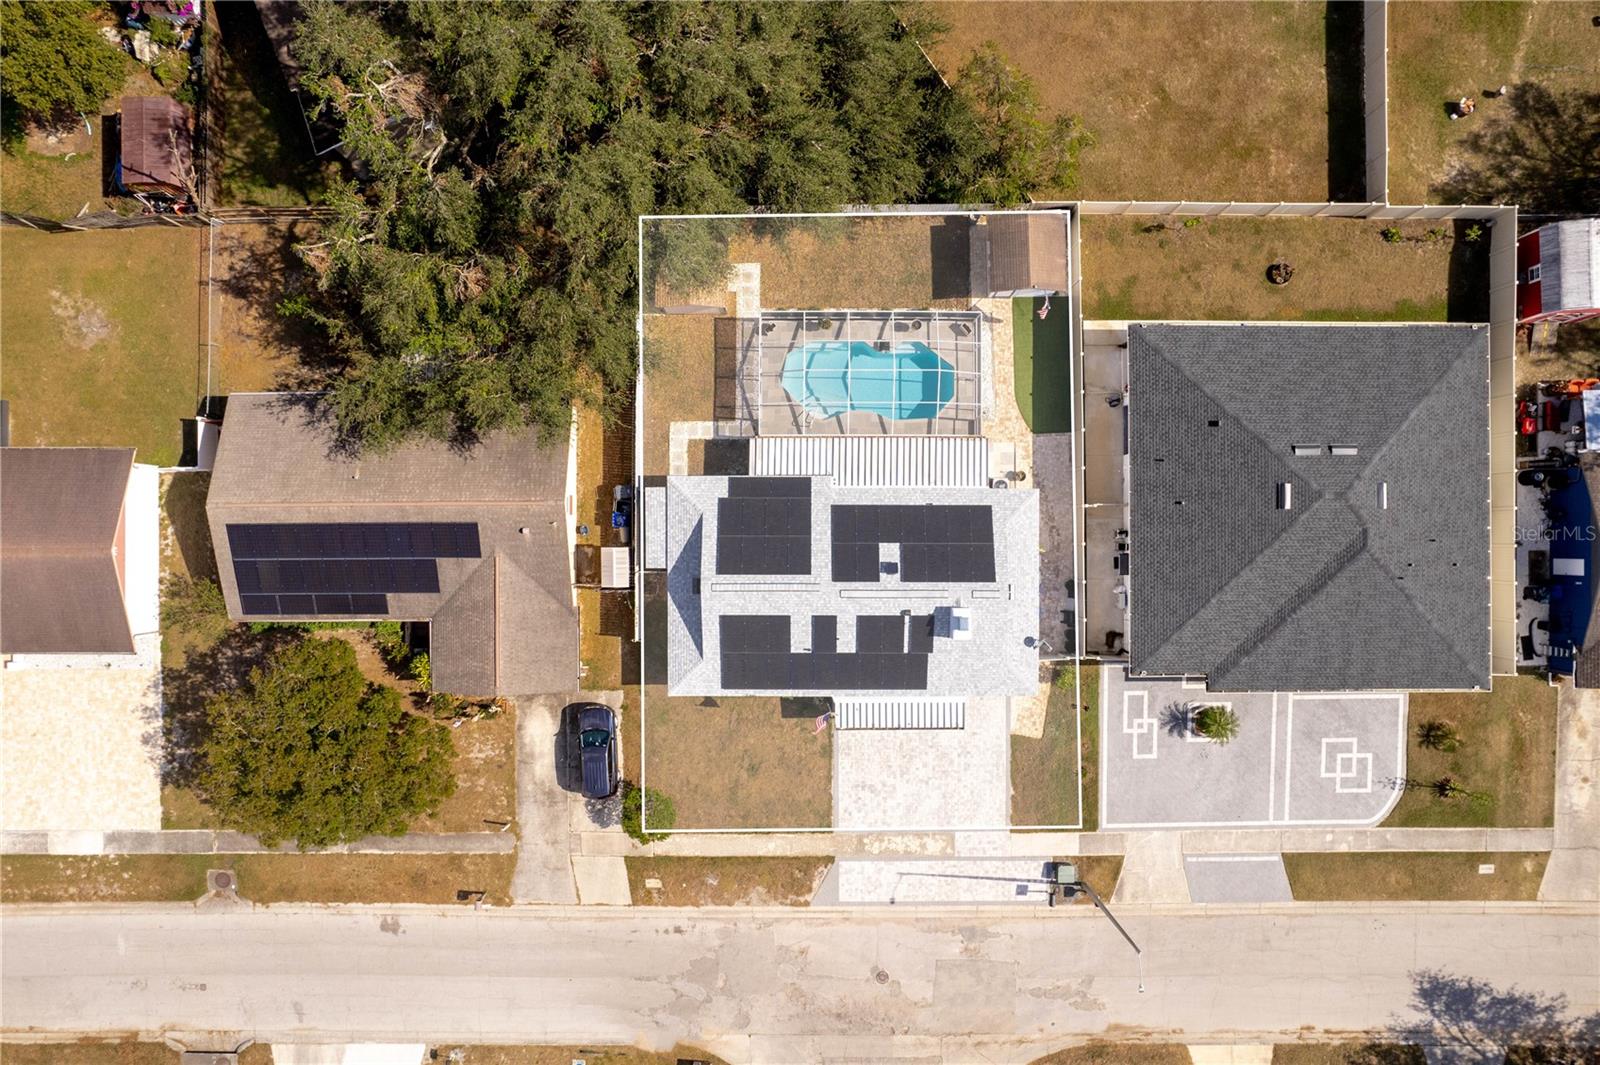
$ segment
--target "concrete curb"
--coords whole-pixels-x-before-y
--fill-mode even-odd
[[[302,853],[291,842],[268,848],[252,836],[230,831],[194,830],[171,830],[163,831],[115,831],[100,833],[60,833],[41,831],[0,831],[0,855],[93,855]],[[412,834],[396,837],[373,836],[338,846],[304,852],[311,854],[417,854],[510,853],[516,849],[517,836],[509,832]]]

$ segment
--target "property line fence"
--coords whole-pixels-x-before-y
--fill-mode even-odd
[[[1388,179],[1387,0],[1363,0],[1363,86],[1365,173],[1366,194],[1369,200],[1388,202]]]

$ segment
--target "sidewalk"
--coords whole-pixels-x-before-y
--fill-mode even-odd
[[[192,830],[92,832],[10,831],[0,833],[0,854],[35,855],[216,854],[300,853],[291,841],[272,847],[264,846],[256,837],[232,831]],[[311,853],[349,854],[400,853],[507,853],[514,850],[518,839],[510,832],[474,832],[441,834],[410,834],[396,837],[370,836],[353,842],[316,850]]]
[[[1563,683],[1558,693],[1558,714],[1554,846],[1538,896],[1541,901],[1591,901],[1600,898],[1600,691],[1575,689],[1570,683]]]

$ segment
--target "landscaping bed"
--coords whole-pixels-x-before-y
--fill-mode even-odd
[[[781,905],[806,907],[834,860],[830,857],[639,857],[626,858],[631,895],[635,905],[682,906]],[[660,881],[660,888],[649,887],[647,881]]]
[[[1535,900],[1549,854],[1535,852],[1376,852],[1368,853],[1284,853],[1283,860],[1295,901],[1367,901],[1390,900],[1462,901],[1526,901]],[[1494,865],[1493,873],[1479,873],[1480,865]]]
[[[1041,738],[1010,736],[1011,784],[1011,822],[1013,826],[1080,826],[1084,831],[1096,828],[1097,802],[1098,669],[1091,667],[1081,671],[1081,696],[1075,681],[1079,674],[1071,665],[1053,671]],[[1080,776],[1083,806],[1079,806]]]
[[[1536,676],[1495,677],[1492,692],[1415,693],[1410,696],[1406,772],[1409,786],[1383,824],[1387,827],[1545,827],[1553,824],[1557,700],[1556,690]],[[1427,745],[1422,726],[1433,721],[1446,725],[1443,748]],[[1451,789],[1437,787],[1439,780],[1450,780]]]
[[[139,462],[168,466],[177,464],[183,444],[180,420],[194,416],[204,381],[200,279],[204,232],[193,228],[162,227],[133,230],[54,234],[8,229],[0,265],[0,290],[4,290],[4,313],[0,318],[0,373],[6,382],[15,446],[134,446]]]
[[[1186,1046],[1179,1044],[1146,1044],[1091,1042],[1084,1045],[1065,1049],[1034,1060],[1030,1065],[1191,1065],[1192,1059]]]
[[[1426,1065],[1426,1057],[1420,1047],[1402,1044],[1382,1043],[1338,1043],[1330,1044],[1277,1045],[1273,1048],[1272,1065],[1398,1065]]]
[[[1352,43],[1359,73],[1359,23],[1334,23],[1331,51],[1327,4],[1185,5],[1180,17],[1153,17],[1150,5],[1136,2],[965,3],[941,2],[928,5],[929,13],[950,28],[928,51],[943,77],[954,81],[962,65],[987,41],[995,41],[1007,61],[1032,77],[1047,117],[1062,113],[1078,115],[1097,140],[1082,156],[1080,181],[1073,196],[1089,199],[1172,199],[1321,202],[1329,198],[1329,155],[1349,156],[1351,146],[1343,140],[1330,146],[1328,109],[1346,121],[1360,116],[1359,79],[1352,87],[1336,76],[1349,73]],[[1329,91],[1329,58],[1335,63],[1335,90]]]
[[[206,892],[205,873],[209,868],[235,871],[240,896],[260,904],[284,902],[347,903],[454,903],[457,890],[486,891],[489,904],[507,904],[515,857],[512,853],[487,854],[368,854],[144,855],[76,857],[50,856],[0,856],[0,903],[107,902],[165,902],[194,900]]]
[[[1335,218],[1166,217],[1086,214],[1081,217],[1081,255],[1085,318],[1103,320],[1446,321],[1455,307],[1471,307],[1470,279],[1451,264],[1468,253],[1452,228],[1436,223],[1401,223]],[[1269,264],[1287,260],[1294,270],[1291,282],[1275,286],[1265,277]],[[1487,247],[1488,235],[1482,231],[1475,242]]]
[[[5,1042],[4,1059],[6,1065],[155,1065],[180,1065],[180,1052],[161,1042],[95,1042],[86,1039],[68,1042],[30,1044]],[[238,1054],[238,1065],[273,1065],[271,1046],[266,1043],[254,1043]]]

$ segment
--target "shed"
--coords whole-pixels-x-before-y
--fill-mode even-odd
[[[977,288],[993,296],[1045,296],[1068,292],[1067,215],[1059,212],[1033,211],[990,215],[978,232],[986,231],[987,283]]]
[[[121,101],[119,173],[120,185],[130,191],[180,197],[189,197],[192,184],[192,137],[189,109],[172,98],[161,96],[126,96]]]
[[[1518,242],[1518,318],[1520,323],[1545,322],[1574,322],[1600,317],[1600,217],[1554,222],[1522,236]]]

